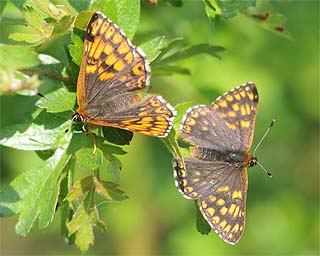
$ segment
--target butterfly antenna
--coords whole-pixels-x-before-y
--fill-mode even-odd
[[[255,148],[252,155],[254,155],[254,157],[257,150],[261,145],[262,143],[265,139],[268,134],[273,126],[274,126],[275,122],[275,119],[272,119],[272,120],[268,127],[266,131]]]
[[[259,167],[261,167],[269,177],[270,178],[272,178],[272,173],[268,172],[264,167],[265,166],[261,165],[257,160],[256,162],[258,166],[259,164]]]
[[[275,119],[272,119],[272,120],[268,127],[266,131],[255,148],[253,152],[253,155],[254,157],[257,150],[261,145],[262,143],[265,139],[268,134],[273,126],[274,126],[275,122]],[[265,171],[265,173],[270,177],[268,178],[272,178],[272,173],[268,172],[266,168],[264,168],[264,166],[257,161],[255,157],[255,163],[261,167],[261,169]]]

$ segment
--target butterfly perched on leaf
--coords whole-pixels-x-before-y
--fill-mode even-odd
[[[146,135],[158,137],[166,137],[172,127],[172,121],[175,116],[175,109],[165,100],[161,96],[153,94],[143,97],[138,93],[149,87],[150,75],[150,66],[142,50],[134,46],[118,26],[114,24],[107,18],[103,14],[98,12],[93,15],[88,25],[84,41],[83,55],[77,85],[77,99],[79,107],[74,115],[73,120],[82,121],[89,124],[114,127],[140,133]]]
[[[245,226],[247,190],[248,184],[247,168],[257,164],[257,158],[249,153],[253,138],[255,122],[258,104],[258,92],[254,83],[248,83],[232,90],[217,98],[210,106],[200,105],[189,108],[186,112],[182,121],[180,132],[181,136],[193,145],[190,149],[191,157],[174,158],[174,176],[176,185],[185,198],[197,200],[198,206],[204,218],[222,239],[228,243],[235,244],[239,241],[244,231]]]

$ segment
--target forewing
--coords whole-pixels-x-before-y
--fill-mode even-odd
[[[150,95],[142,99],[139,95],[130,93],[123,93],[108,103],[106,103],[98,108],[98,106],[94,109],[95,115],[92,114],[87,121],[92,124],[115,127],[132,131],[151,136],[162,137],[166,137],[171,129],[172,127],[172,122],[175,116],[175,109],[159,95]]]
[[[258,103],[258,93],[254,83],[248,83],[226,93],[213,102],[211,106],[207,106],[201,105],[192,107],[188,109],[184,117],[180,130],[181,135],[186,139],[197,145],[210,148],[221,151],[248,151],[251,146],[254,130],[255,120]]]
[[[226,162],[220,161],[213,162],[200,160],[191,158],[185,158],[182,160],[178,158],[174,160],[174,173],[176,185],[185,198],[197,200],[201,213],[210,225],[223,240],[231,244],[235,244],[239,241],[244,230],[245,224],[247,185],[247,169],[237,169],[232,165]]]
[[[133,46],[130,41],[120,29],[101,13],[95,13],[90,20],[85,37],[83,55],[78,81],[77,88],[78,104],[81,109],[85,109],[92,104],[95,105],[100,102],[113,96],[124,92],[140,90],[144,88],[149,84],[150,68],[145,57],[143,51]]]

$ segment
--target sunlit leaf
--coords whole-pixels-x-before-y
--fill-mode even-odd
[[[64,87],[63,87],[50,93],[46,94],[38,100],[35,104],[37,107],[48,110],[47,111],[47,112],[56,113],[60,112],[69,111],[73,109],[74,107],[76,97],[75,93],[71,92],[70,92]],[[71,111],[70,113],[70,119],[71,117]]]
[[[73,24],[75,20],[75,17],[73,16],[65,16],[60,19],[55,25],[51,35],[52,38],[58,37],[63,35],[69,33],[69,31],[73,28]]]
[[[2,145],[22,150],[45,150],[54,149],[62,145],[63,141],[59,140],[65,135],[65,130],[70,127],[70,120],[65,122],[61,122],[60,118],[50,115],[44,113],[37,118],[46,121],[45,123],[19,124],[13,125],[5,127],[0,129],[0,145]]]
[[[205,53],[217,58],[221,58],[219,54],[225,50],[224,47],[207,44],[196,44],[198,45],[194,45],[180,49],[176,52],[160,60],[157,64],[158,65],[162,65],[173,62],[176,62],[180,60],[188,58],[194,55]]]
[[[118,25],[125,33],[129,39],[132,39],[138,27],[140,19],[140,0],[124,0],[120,1],[114,0],[101,0],[96,2],[93,6],[93,8],[100,11],[105,14],[108,18],[112,20],[112,22]]]
[[[57,5],[53,4],[51,1],[47,0],[33,0],[34,4],[44,13],[56,20],[59,20],[66,15],[70,15],[71,13],[71,12],[66,6],[61,4]]]
[[[158,57],[161,52],[161,48],[162,49],[164,45],[164,41],[165,37],[164,36],[160,36],[144,43],[139,46],[144,52],[147,56],[147,58],[150,63],[155,59]]]
[[[69,235],[75,234],[76,238],[75,240],[75,244],[79,247],[81,251],[87,251],[89,247],[89,246],[94,244],[93,224],[89,214],[86,210],[83,204],[80,204],[76,211],[75,212],[72,219],[68,224],[67,226],[69,230]]]
[[[108,166],[108,170],[111,175],[112,179],[116,182],[119,182],[120,178],[120,172],[122,168],[122,166],[121,162],[118,158],[113,155],[109,154],[105,154],[105,156],[110,162]]]
[[[33,67],[39,64],[40,64],[40,60],[39,60],[36,52],[31,48],[25,46],[15,45],[0,45],[0,64],[12,70],[24,68]]]
[[[231,0],[205,0],[204,3],[205,3],[207,15],[211,15],[208,17],[214,19],[218,16],[216,15],[222,15],[225,19],[229,19],[235,16],[236,16],[239,11],[244,10],[250,7],[255,6],[256,2],[256,0],[237,1]]]
[[[90,10],[86,11],[81,11],[77,16],[74,25],[77,28],[82,30],[86,30],[88,23],[92,16],[93,16],[94,12]]]
[[[90,0],[69,0],[69,2],[72,6],[74,8],[79,12],[83,10],[89,9],[91,2]]]
[[[71,34],[71,39],[73,43],[68,46],[73,62],[80,66],[82,58],[83,44],[83,42],[80,36],[74,33]]]
[[[95,177],[94,178],[95,191],[103,197],[104,199],[112,201],[120,201],[128,198],[124,193],[124,192],[119,189],[119,185],[112,182],[105,181],[99,180]]]
[[[32,227],[35,220],[39,217],[39,225],[40,229],[46,228],[53,218],[58,197],[60,180],[59,177],[64,168],[65,164],[69,161],[70,156],[65,154],[65,150],[71,138],[71,133],[65,134],[65,148],[61,148],[57,149],[54,155],[41,166],[31,171],[23,173],[10,183],[0,194],[0,207],[2,216],[9,216],[13,214],[20,214],[16,229],[17,235],[26,236]]]
[[[93,184],[93,176],[90,175],[75,182],[72,187],[69,193],[66,198],[66,200],[71,201],[73,201],[79,198],[90,190]]]
[[[102,163],[103,159],[103,155],[99,148],[98,150],[97,148],[96,152],[92,152],[94,151],[90,148],[83,148],[75,152],[76,162],[76,166],[78,167],[82,170],[89,171],[93,171],[99,168],[99,167]]]
[[[161,66],[159,67],[155,66],[152,70],[152,74],[155,76],[169,76],[174,74],[189,75],[191,74],[189,69],[177,66],[171,66],[167,65],[169,66]]]

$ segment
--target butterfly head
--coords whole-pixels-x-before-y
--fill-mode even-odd
[[[252,167],[258,164],[258,161],[256,156],[251,156],[251,157],[248,164],[249,167]]]
[[[83,116],[79,113],[75,111],[74,112],[72,117],[72,121],[75,122],[82,122],[83,124],[84,120]]]

